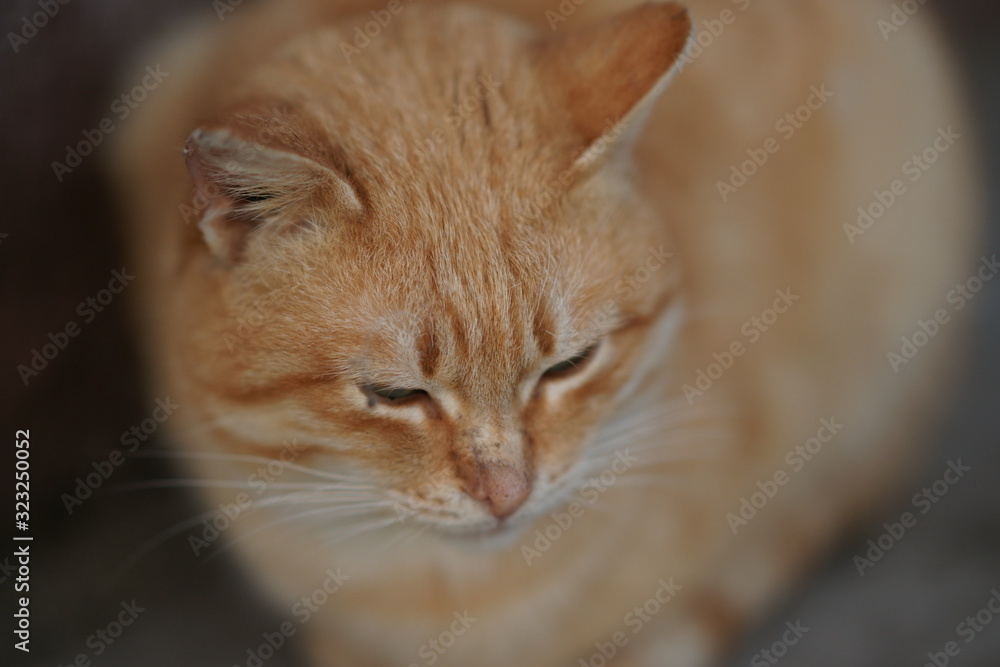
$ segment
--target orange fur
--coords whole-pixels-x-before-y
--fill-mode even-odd
[[[279,457],[291,438],[305,447],[280,481],[327,484],[310,505],[262,504],[233,523],[240,553],[285,609],[321,583],[325,569],[338,564],[352,578],[308,625],[317,666],[420,664],[419,647],[466,609],[480,620],[439,658],[442,665],[573,665],[622,627],[622,617],[670,576],[684,588],[616,660],[619,665],[704,665],[847,524],[872,507],[906,468],[908,438],[919,431],[947,343],[926,350],[898,376],[884,362],[886,352],[962,278],[971,234],[973,190],[963,143],[854,246],[841,227],[941,125],[965,126],[932,35],[919,20],[884,45],[873,28],[881,3],[790,0],[749,5],[721,0],[691,1],[694,30],[728,10],[737,18],[689,65],[677,66],[693,22],[680,6],[589,0],[550,30],[544,5],[532,2],[408,3],[349,63],[342,48],[384,3],[303,1],[242,8],[217,28],[180,43],[175,75],[140,112],[119,145],[116,165],[129,214],[133,256],[145,287],[142,319],[153,378],[186,406],[174,439],[188,453],[221,455],[191,463],[205,479],[243,480],[252,468],[227,454]],[[724,518],[831,414],[846,425],[834,442],[735,537]],[[734,197],[723,202],[715,185],[818,85],[836,93]],[[778,289],[800,298],[704,395],[689,403],[682,388],[741,336],[741,324],[773,303]],[[546,552],[526,563],[525,549],[592,477],[612,469],[624,449],[637,458]],[[373,392],[387,388],[423,390],[392,405]],[[579,369],[545,374],[546,369],[579,355]],[[212,504],[232,501],[231,488],[209,493]],[[284,494],[277,483],[261,500]]]

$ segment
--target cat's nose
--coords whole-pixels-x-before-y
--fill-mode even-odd
[[[513,514],[523,504],[530,494],[532,487],[527,470],[521,466],[516,466],[504,463],[487,463],[480,466],[477,493],[473,494],[476,498],[485,502],[489,507],[492,513],[499,519],[503,519]]]

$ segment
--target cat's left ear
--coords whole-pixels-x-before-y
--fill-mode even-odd
[[[243,260],[252,235],[282,234],[306,223],[311,210],[319,210],[345,218],[359,214],[363,206],[352,186],[334,170],[290,149],[257,143],[244,138],[234,127],[199,128],[189,135],[184,152],[201,214],[198,225],[208,249],[225,264],[230,265]]]
[[[622,146],[628,146],[638,134],[655,101],[682,66],[684,52],[690,38],[692,25],[686,8],[673,3],[649,3],[573,31],[568,25],[560,26],[561,32],[539,44],[538,65],[543,81],[557,96],[557,103],[564,109],[576,131],[582,136],[585,147],[576,163],[585,167],[604,160]]]

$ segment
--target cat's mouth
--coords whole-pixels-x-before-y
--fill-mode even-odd
[[[435,532],[444,536],[459,539],[474,539],[480,537],[487,537],[507,533],[510,529],[511,520],[507,519],[492,519],[467,523],[447,522],[436,519],[425,519],[425,523],[429,525]]]
[[[447,539],[462,545],[489,551],[496,551],[508,549],[521,535],[521,529],[528,521],[518,520],[511,518],[498,520],[493,526],[448,533]]]
[[[524,527],[530,523],[530,519],[527,513],[519,512],[504,518],[490,518],[468,523],[448,522],[431,519],[423,520],[437,535],[446,540],[462,544],[470,544],[492,549],[504,547],[519,535]]]

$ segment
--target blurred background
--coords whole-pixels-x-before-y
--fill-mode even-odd
[[[0,222],[2,422],[6,439],[23,427],[31,431],[32,639],[30,656],[11,649],[12,616],[5,611],[0,665],[71,665],[79,653],[95,653],[94,632],[118,616],[124,601],[143,609],[132,625],[93,662],[105,666],[246,665],[246,650],[283,620],[269,612],[232,560],[196,560],[183,536],[160,544],[128,570],[121,567],[146,540],[201,510],[184,491],[160,490],[109,496],[106,487],[68,512],[63,498],[120,444],[121,435],[154,415],[155,400],[143,390],[125,297],[86,306],[93,319],[25,385],[17,369],[69,322],[81,320],[80,304],[98,295],[124,263],[109,189],[101,171],[101,144],[58,182],[50,163],[66,161],[66,148],[108,115],[111,102],[121,95],[122,72],[154,38],[175,23],[196,16],[215,16],[212,0],[8,0],[4,3],[0,63],[0,175],[4,204]],[[937,431],[926,434],[935,445],[911,491],[883,519],[890,522],[912,507],[909,496],[940,477],[951,459],[973,468],[875,566],[859,577],[853,558],[883,531],[878,524],[855,535],[736,649],[731,665],[871,666],[924,665],[950,641],[959,641],[960,654],[946,659],[951,666],[1000,666],[1000,615],[989,625],[981,613],[971,642],[956,634],[958,625],[981,610],[1000,587],[1000,315],[1000,281],[976,296],[966,358],[971,361]],[[979,123],[981,152],[989,199],[983,254],[1000,252],[1000,4],[994,0],[929,0],[954,48]],[[162,461],[132,456],[113,472],[115,485],[170,475]],[[799,622],[810,631],[785,653],[764,654],[782,635],[788,622]],[[12,600],[15,572],[9,544],[0,551],[0,582],[5,600]],[[265,663],[271,667],[301,665],[294,646],[285,646]],[[46,7],[51,15],[34,35],[22,22]],[[13,450],[5,448],[2,469],[13,469]],[[4,483],[4,502],[13,502],[11,485]],[[143,447],[158,445],[155,432]]]

